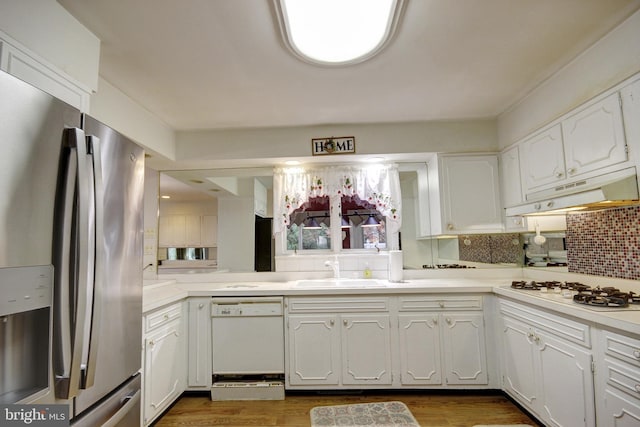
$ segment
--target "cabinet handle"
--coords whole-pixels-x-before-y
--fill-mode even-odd
[[[557,172],[555,176],[557,178],[562,178],[564,174],[561,172]]]
[[[534,335],[532,332],[528,332],[527,334],[527,338],[532,339],[533,339]]]
[[[550,208],[551,207],[553,207],[554,203],[553,201],[548,201],[546,205],[546,206]]]
[[[438,319],[436,318],[433,319],[433,324],[436,325],[438,324]]]
[[[569,168],[568,171],[567,171],[569,175],[572,175],[576,173],[576,168]]]
[[[446,319],[447,324],[451,324],[452,322],[450,318],[446,318],[445,321]]]
[[[640,350],[634,350],[633,352],[633,356],[637,359],[640,359]]]
[[[537,343],[541,342],[540,341],[540,337],[536,335],[534,337],[534,341]]]
[[[348,322],[345,318],[343,321],[343,325],[346,326],[347,326]]]
[[[440,301],[442,302],[439,302],[439,306],[440,308],[444,308],[445,305],[444,302]]]
[[[198,307],[200,309],[202,309],[204,306],[203,302],[202,304],[201,302]]]
[[[149,346],[153,347],[154,345],[155,347],[155,342],[154,340],[150,340],[149,342]]]
[[[329,323],[330,323],[331,326],[334,326],[335,324],[335,322],[332,318]]]
[[[449,230],[453,230],[454,229],[454,225],[452,223],[448,223],[447,225],[447,229]]]
[[[164,317],[165,320],[167,320],[171,317],[167,314],[165,314]]]
[[[535,210],[540,210],[541,208],[541,204],[539,203],[535,203],[533,207],[534,207]]]
[[[636,392],[640,393],[640,384],[636,384],[635,386],[635,390]]]

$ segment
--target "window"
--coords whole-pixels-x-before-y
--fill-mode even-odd
[[[402,9],[403,0],[275,0],[280,27],[287,47],[297,56],[306,61],[326,65],[355,63],[363,61],[373,56],[385,46],[393,34]]]
[[[394,249],[392,242],[397,246],[401,219],[400,210],[401,198],[398,172],[396,165],[370,165],[366,166],[335,166],[316,169],[289,168],[275,169],[274,174],[274,234],[283,236],[283,245],[279,251],[328,250],[335,252],[348,249]]]

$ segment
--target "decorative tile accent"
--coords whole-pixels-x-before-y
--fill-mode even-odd
[[[458,237],[459,257],[460,261],[467,261],[483,263],[522,263],[522,253],[520,245],[519,234],[515,233],[509,233],[507,234],[464,235]]]
[[[635,206],[590,212],[568,214],[566,236],[568,268],[570,272],[627,279],[640,279],[640,206]]]

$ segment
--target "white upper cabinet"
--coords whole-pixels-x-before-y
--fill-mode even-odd
[[[627,160],[627,154],[619,94],[616,92],[599,102],[579,111],[562,122],[562,127],[565,149],[567,178],[577,176]]]
[[[497,155],[439,155],[435,157],[427,164],[428,172],[428,182],[431,235],[499,232],[503,231],[499,176]]]
[[[535,190],[547,187],[565,179],[566,174],[565,169],[564,151],[562,137],[561,125],[558,124],[528,139],[522,143],[522,156],[521,156],[523,180],[527,191]]]
[[[582,108],[576,110],[553,125],[524,140],[520,145],[520,163],[523,189],[527,200],[537,200],[536,192],[552,188],[557,185],[615,171],[628,161],[628,155],[619,93],[615,92]],[[505,188],[505,197],[509,194]]]
[[[502,196],[503,206],[506,207],[515,206],[523,203],[520,169],[519,150],[519,146],[515,145],[503,151],[500,155],[500,174],[502,187]]]

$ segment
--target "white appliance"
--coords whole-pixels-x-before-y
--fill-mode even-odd
[[[284,332],[283,297],[229,297],[212,299],[212,371],[215,379],[212,389],[212,400],[266,399],[277,400],[284,398],[283,382],[276,379],[284,376]]]

